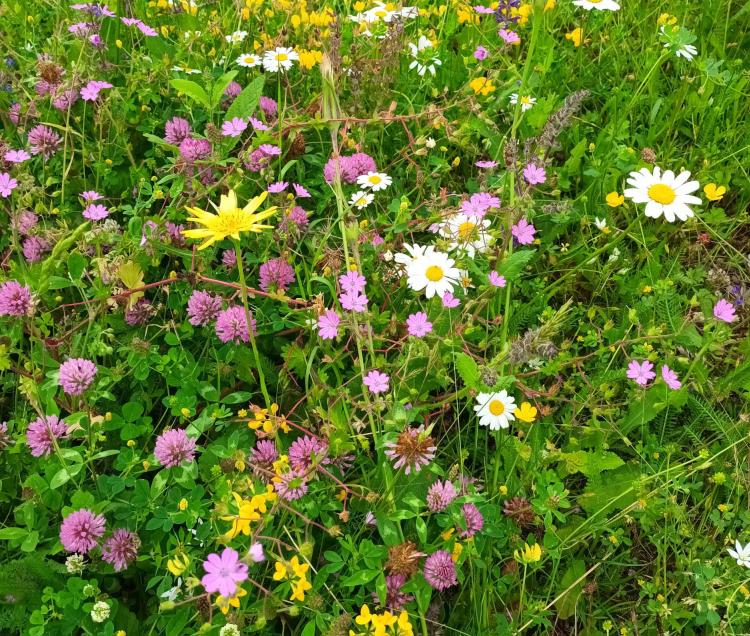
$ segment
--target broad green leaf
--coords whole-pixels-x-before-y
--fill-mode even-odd
[[[143,271],[134,261],[129,261],[121,266],[118,270],[118,275],[123,284],[130,290],[144,286]],[[132,308],[145,293],[141,291],[131,293],[127,300],[127,307]]]
[[[190,80],[180,79],[174,79],[169,82],[174,88],[192,98],[207,109],[211,109],[211,103],[208,95],[204,89],[198,84]]]
[[[473,388],[478,388],[480,384],[480,375],[477,363],[468,355],[462,352],[455,355],[455,363],[456,369],[466,387]]]

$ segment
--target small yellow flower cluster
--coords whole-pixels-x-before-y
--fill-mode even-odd
[[[303,603],[305,597],[305,591],[310,590],[312,586],[307,578],[307,573],[310,567],[308,563],[301,564],[298,557],[294,556],[289,562],[276,561],[275,566],[275,571],[272,578],[276,581],[288,580],[291,583],[292,593],[290,600],[298,600]]]
[[[284,417],[277,415],[279,408],[277,404],[273,403],[270,408],[270,415],[269,410],[253,405],[250,407],[254,417],[248,421],[248,428],[255,430],[262,429],[266,434],[270,435],[275,433],[279,429],[286,433],[290,432],[290,428]],[[242,416],[239,411],[238,415]]]
[[[187,569],[190,563],[189,557],[182,552],[178,552],[173,559],[168,559],[167,563],[167,567],[171,574],[177,577],[181,576]]]
[[[268,511],[267,504],[276,500],[277,496],[272,485],[266,485],[266,491],[259,494],[253,494],[250,499],[243,499],[237,492],[232,492],[238,510],[237,514],[224,516],[220,518],[225,521],[231,521],[232,525],[230,529],[225,535],[228,540],[236,537],[241,533],[247,536],[251,535],[251,523],[255,521],[259,521],[263,515]]]
[[[530,546],[525,542],[523,550],[514,550],[514,556],[515,560],[525,565],[540,561],[542,553],[542,547],[537,543]]]
[[[248,594],[243,588],[239,587],[237,591],[233,596],[226,598],[220,595],[217,595],[216,604],[224,615],[226,615],[230,608],[238,609],[240,604],[240,599]]]
[[[322,58],[322,52],[319,50],[296,49],[299,55],[299,62],[301,67],[307,70],[311,69],[321,62]]]
[[[295,29],[299,29],[303,25],[310,25],[316,27],[328,27],[335,21],[335,15],[330,8],[325,7],[320,11],[316,11],[308,12],[306,6],[301,5],[298,13],[293,14],[291,18],[291,24]]]
[[[475,94],[481,94],[482,96],[486,96],[490,94],[496,90],[496,87],[492,83],[491,79],[484,77],[477,77],[470,82],[469,85],[471,87]]]
[[[358,636],[361,634],[371,634],[374,636],[385,636],[389,635],[408,636],[413,636],[413,628],[409,620],[407,612],[403,611],[397,616],[388,611],[383,612],[382,614],[372,613],[367,605],[363,605],[359,614],[355,619],[355,624],[367,628],[366,632],[356,632],[352,630],[348,631],[350,636]]]

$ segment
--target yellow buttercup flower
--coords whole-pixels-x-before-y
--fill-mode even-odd
[[[708,183],[704,188],[704,192],[710,201],[718,201],[722,199],[727,190],[726,186],[718,186],[714,183]]]
[[[255,197],[243,208],[238,208],[236,193],[231,189],[227,195],[222,195],[218,207],[211,203],[219,214],[215,214],[196,208],[186,207],[187,211],[194,216],[187,219],[204,227],[198,229],[183,230],[182,234],[188,238],[205,239],[197,250],[202,250],[217,242],[229,237],[239,241],[242,232],[260,232],[266,229],[272,229],[271,225],[262,225],[261,221],[273,215],[276,210],[275,206],[271,207],[260,213],[255,212],[267,197],[267,191]]]
[[[514,557],[519,563],[528,564],[537,562],[541,559],[542,551],[541,546],[537,543],[531,546],[525,543],[522,551],[518,550],[514,551]]]
[[[606,202],[608,206],[614,208],[618,207],[624,203],[624,195],[621,195],[616,192],[610,192],[606,197]]]
[[[514,414],[516,418],[522,421],[527,423],[531,423],[535,421],[537,414],[537,408],[532,406],[529,402],[523,402],[520,407],[514,410]]]
[[[170,572],[175,576],[181,576],[187,569],[189,565],[189,559],[187,555],[181,554],[177,554],[174,558],[167,561],[167,567]]]

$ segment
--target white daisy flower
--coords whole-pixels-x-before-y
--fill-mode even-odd
[[[363,191],[358,191],[351,195],[349,201],[349,205],[361,209],[365,208],[371,204],[374,199],[374,194]]]
[[[385,173],[373,172],[368,172],[367,174],[361,175],[357,178],[357,183],[360,187],[369,189],[375,192],[383,190],[392,184],[392,178]]]
[[[440,227],[440,234],[451,241],[449,250],[460,250],[466,253],[472,259],[477,251],[484,252],[489,248],[493,238],[486,232],[491,224],[490,220],[459,213],[448,218]]]
[[[645,214],[651,218],[658,218],[663,215],[668,222],[674,222],[676,218],[684,221],[695,215],[688,205],[697,205],[702,204],[700,198],[689,194],[699,189],[700,185],[698,181],[688,181],[691,173],[683,170],[677,177],[670,169],[663,174],[658,166],[654,166],[653,173],[644,168],[637,172],[631,172],[626,182],[633,187],[624,190],[624,195],[637,204],[646,203]]]
[[[413,245],[405,244],[403,246],[407,253],[397,253],[394,258],[395,262],[401,264],[407,268],[417,259],[427,254],[434,252],[434,246],[422,246],[415,244]]]
[[[226,41],[233,44],[242,42],[247,36],[249,32],[239,30],[235,31],[229,35],[225,36]]]
[[[515,420],[513,413],[516,408],[516,404],[514,398],[508,395],[506,390],[494,393],[479,393],[476,397],[477,404],[473,408],[479,418],[479,424],[482,426],[488,426],[490,430],[499,430],[508,428],[510,422]]]
[[[269,72],[278,72],[281,70],[287,71],[291,69],[294,61],[299,61],[299,54],[291,48],[287,47],[278,47],[272,51],[268,51],[264,54],[262,62],[264,69]]]
[[[455,261],[446,254],[433,249],[426,250],[424,255],[413,260],[406,268],[406,272],[408,279],[408,284],[411,289],[418,292],[424,291],[427,299],[435,296],[441,297],[448,292],[453,292],[454,287],[460,279],[460,272],[455,266]]]
[[[236,62],[239,66],[247,68],[252,68],[258,66],[262,64],[262,60],[260,56],[256,54],[252,53],[248,53],[239,56],[236,60]]]
[[[620,5],[613,0],[574,0],[573,4],[584,9],[589,10],[594,9],[615,11],[620,9]]]
[[[750,543],[749,543],[743,547],[737,539],[735,545],[735,550],[728,548],[727,550],[731,557],[735,559],[738,565],[748,568],[750,568]]]
[[[519,97],[518,93],[512,93],[510,96],[510,104],[517,105],[520,101],[522,112],[524,112],[532,108],[536,102],[536,98],[529,96],[523,96]]]

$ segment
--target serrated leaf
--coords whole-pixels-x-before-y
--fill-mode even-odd
[[[497,270],[499,274],[511,280],[515,278],[520,274],[537,251],[533,249],[531,250],[524,250],[516,251],[507,258],[498,266]]]
[[[480,375],[477,363],[468,355],[462,352],[455,355],[455,363],[456,369],[466,387],[475,389],[480,387]]]
[[[258,105],[261,96],[264,83],[264,76],[259,76],[243,89],[239,95],[234,100],[228,109],[225,118],[227,120],[237,117],[245,119],[252,115],[255,111]]]
[[[180,79],[174,79],[169,82],[174,88],[192,98],[207,109],[210,109],[211,103],[207,92],[198,84],[190,80]]]
[[[129,261],[121,266],[118,270],[118,276],[121,281],[129,290],[136,289],[143,286],[144,282],[143,278],[144,274],[141,268],[136,262]],[[140,298],[144,296],[144,292],[138,291],[129,295],[127,302],[127,308],[132,308]]]

